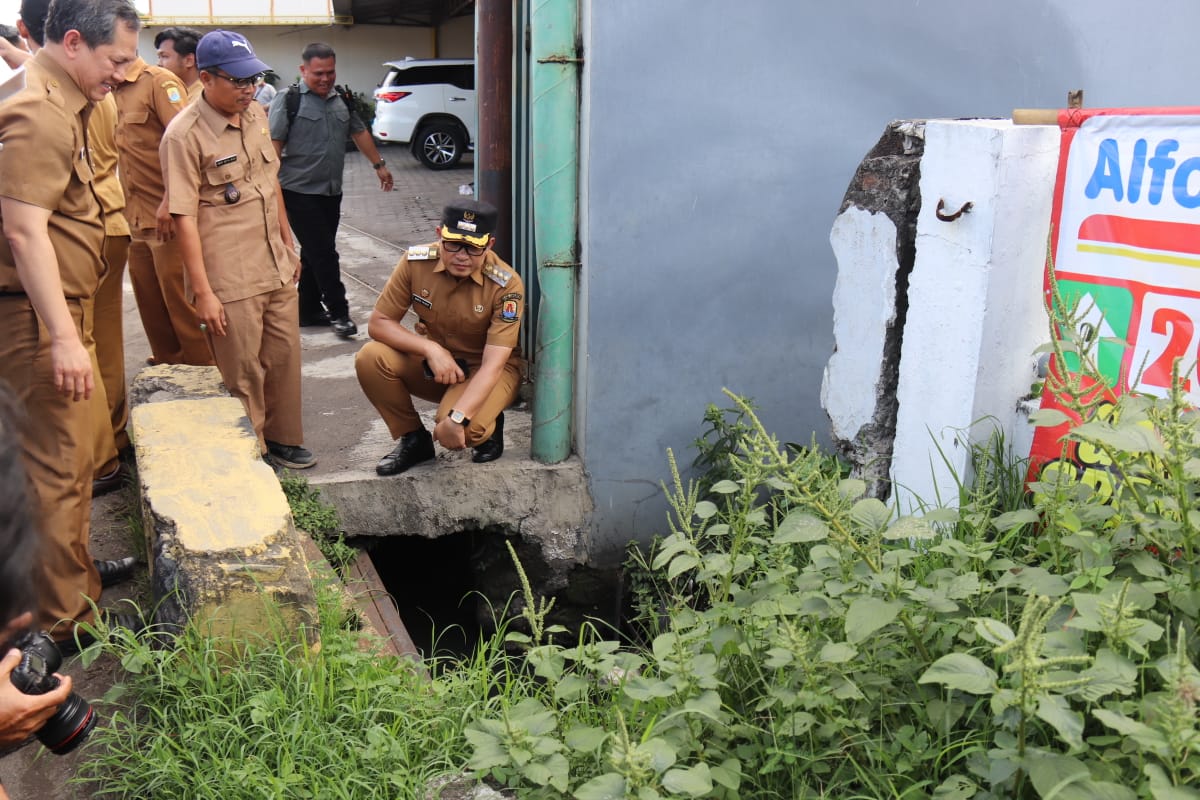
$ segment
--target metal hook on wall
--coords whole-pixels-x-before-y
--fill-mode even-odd
[[[968,201],[956,212],[949,214],[944,213],[945,207],[945,203],[944,199],[939,199],[935,212],[936,217],[941,221],[946,222],[952,222],[973,209],[973,203]]]

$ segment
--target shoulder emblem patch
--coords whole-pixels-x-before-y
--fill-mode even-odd
[[[512,273],[503,270],[491,264],[486,264],[483,269],[483,273],[490,279],[501,287],[505,287],[512,277]]]
[[[506,295],[502,302],[502,305],[499,317],[502,321],[509,322],[515,322],[518,318],[518,300],[509,298],[519,298],[519,295]]]
[[[183,98],[181,87],[173,82],[168,81],[163,84],[168,100],[173,104],[177,104],[181,102]]]
[[[409,260],[433,260],[437,259],[439,254],[437,245],[422,245],[409,247],[407,251],[407,256]]]

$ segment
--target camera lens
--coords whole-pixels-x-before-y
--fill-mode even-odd
[[[60,706],[57,711],[36,733],[37,738],[46,748],[59,755],[69,753],[84,742],[97,723],[97,715],[89,703],[73,691]]]

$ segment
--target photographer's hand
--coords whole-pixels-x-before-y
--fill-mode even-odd
[[[0,750],[19,744],[34,734],[55,712],[58,706],[65,701],[72,691],[70,676],[59,675],[60,683],[53,691],[40,695],[25,695],[13,685],[10,678],[11,672],[21,663],[21,651],[11,648],[0,662]]]

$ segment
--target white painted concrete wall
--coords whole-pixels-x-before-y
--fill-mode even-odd
[[[833,437],[852,441],[864,426],[872,422],[877,404],[886,331],[896,318],[897,233],[895,225],[887,215],[850,207],[835,220],[830,239],[839,268],[833,294],[835,352],[826,366],[821,389],[821,403],[830,416]]]
[[[1053,126],[1015,126],[1008,120],[938,121],[927,122],[921,182],[922,209],[918,221],[915,262],[909,285],[909,310],[904,334],[897,394],[899,407],[892,471],[897,503],[907,512],[918,504],[951,503],[958,497],[954,476],[970,480],[968,442],[982,442],[997,428],[1014,447],[1027,449],[1030,435],[1025,415],[1016,408],[1036,377],[1035,348],[1050,338],[1040,295],[1060,132]],[[973,209],[952,223],[938,220],[934,214],[940,198],[950,213],[970,201]],[[877,312],[863,309],[870,319]]]

